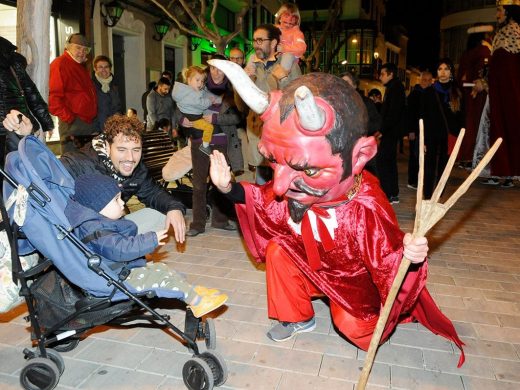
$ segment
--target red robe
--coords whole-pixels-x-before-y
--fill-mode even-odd
[[[471,83],[483,76],[481,73],[485,66],[485,60],[491,57],[490,49],[485,45],[482,44],[467,51],[461,56],[457,79],[461,83],[460,88],[463,92],[463,96],[465,117],[465,134],[459,151],[458,160],[463,161],[472,161],[481,116],[488,94],[484,91],[479,92],[475,97],[471,96],[472,87],[463,87],[463,83]]]
[[[398,269],[403,251],[403,233],[399,229],[395,214],[374,177],[364,171],[360,189],[351,201],[342,203],[334,207],[338,226],[334,231],[335,248],[326,253],[322,245],[318,243],[321,265],[320,270],[313,270],[309,264],[302,238],[288,223],[289,213],[286,201],[276,201],[271,182],[262,187],[242,182],[246,196],[246,204],[237,204],[237,213],[246,243],[252,255],[260,262],[265,261],[266,247],[273,240],[292,256],[294,262],[319,289],[344,310],[356,318],[368,321],[378,316]],[[462,343],[449,319],[442,314],[425,288],[427,273],[427,263],[411,266],[395,303],[382,339],[387,338],[398,323],[417,320],[433,332],[454,341],[462,351]],[[458,365],[464,362],[463,352]]]
[[[491,175],[501,177],[520,177],[520,154],[518,150],[520,143],[520,79],[519,75],[520,67],[520,53],[512,53],[501,48],[493,52],[490,63],[489,80],[490,126],[490,146],[501,136],[504,140],[491,161]]]

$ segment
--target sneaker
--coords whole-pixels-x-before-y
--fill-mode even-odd
[[[510,188],[514,187],[513,181],[508,179],[509,180],[505,180],[501,185],[501,188]]]
[[[213,311],[221,306],[227,301],[228,297],[226,294],[220,294],[216,295],[206,295],[200,296],[200,300],[198,304],[194,305],[189,305],[190,309],[191,309],[194,316],[198,318],[202,317],[207,314]]]
[[[204,146],[202,143],[199,147],[199,149],[200,151],[208,156],[210,156],[212,154],[212,150],[210,146]]]
[[[193,288],[197,295],[202,296],[206,296],[219,295],[220,293],[220,291],[216,289],[212,289],[199,285]]]
[[[399,204],[400,202],[399,197],[397,196],[391,196],[389,199],[390,204]]]
[[[488,185],[496,186],[499,185],[499,181],[495,179],[491,178],[488,179],[483,181],[482,180],[481,184]]]
[[[407,184],[407,188],[414,189],[412,190],[417,190],[417,185],[415,184]]]
[[[313,331],[316,327],[316,323],[314,317],[308,321],[298,322],[280,322],[273,326],[267,333],[267,337],[276,342],[280,342],[285,341],[290,339],[299,333],[309,332]]]

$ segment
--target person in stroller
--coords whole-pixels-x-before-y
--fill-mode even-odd
[[[152,251],[159,245],[163,245],[167,235],[167,230],[152,231],[137,235],[137,225],[132,221],[121,218],[124,214],[124,203],[121,197],[121,191],[116,181],[108,176],[94,173],[80,176],[75,180],[75,192],[65,208],[65,214],[79,239],[93,251],[102,256],[110,268],[118,272],[125,267],[130,271],[125,281],[139,292],[157,288],[176,291],[181,291],[184,295],[184,300],[189,306],[194,316],[199,318],[213,311],[223,305],[229,297],[215,289],[210,289],[199,285],[194,287],[181,275],[175,271],[169,269],[165,264],[152,262],[146,263],[144,256]]]

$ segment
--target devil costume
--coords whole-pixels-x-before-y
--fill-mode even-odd
[[[272,182],[264,187],[242,182],[245,193],[245,204],[237,204],[237,213],[242,231],[249,250],[257,261],[265,262],[273,248],[278,247],[289,256],[300,271],[320,291],[330,299],[333,319],[343,333],[362,349],[367,350],[372,332],[362,337],[349,337],[350,333],[357,335],[365,330],[352,328],[351,321],[347,329],[342,329],[335,319],[343,310],[353,317],[374,325],[387,296],[403,255],[403,232],[399,230],[394,212],[374,177],[369,172],[364,172],[358,189],[351,199],[340,200],[335,204],[315,206],[307,212],[314,235],[306,235],[304,231],[305,217],[300,226],[290,219],[286,202],[277,201],[272,191]],[[396,300],[382,337],[383,342],[388,337],[397,324],[417,320],[435,334],[439,334],[451,340],[462,350],[462,344],[450,320],[441,313],[426,288],[427,263],[411,266]],[[267,270],[268,315],[281,321],[296,322],[307,320],[313,316],[310,296],[294,294],[296,286],[282,279],[284,284],[292,286],[286,293],[294,295],[291,299],[284,299],[282,304],[278,304],[282,287],[279,280]],[[319,256],[318,263],[314,265],[305,241],[315,241]],[[458,366],[465,360],[462,353]],[[337,226],[328,231],[327,226]],[[360,321],[357,326],[364,327]]]
[[[396,217],[376,178],[362,168],[375,155],[377,147],[374,138],[366,136],[367,114],[361,99],[354,89],[333,76],[314,73],[293,81],[282,91],[271,92],[268,97],[254,87],[237,89],[246,103],[261,116],[265,128],[258,148],[274,170],[273,180],[262,186],[245,183],[236,184],[227,180],[225,160],[215,155],[212,179],[236,204],[237,214],[246,244],[255,260],[266,263],[268,315],[280,321],[280,325],[310,323],[314,315],[311,298],[324,295],[329,298],[332,318],[339,331],[360,348],[367,350],[383,304],[387,297],[403,256],[403,233],[399,230]],[[411,266],[398,293],[381,339],[387,339],[398,323],[417,320],[434,333],[453,341],[462,350],[462,343],[449,319],[443,315],[426,289],[427,264],[423,262]],[[231,74],[237,66],[221,61],[210,62]],[[246,84],[246,80],[240,76],[231,82]],[[272,340],[284,341],[286,336]],[[465,360],[462,353],[459,365]]]

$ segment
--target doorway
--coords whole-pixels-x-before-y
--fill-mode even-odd
[[[164,70],[170,71],[173,75],[174,80],[177,78],[175,62],[175,50],[174,48],[165,46],[164,49]]]

